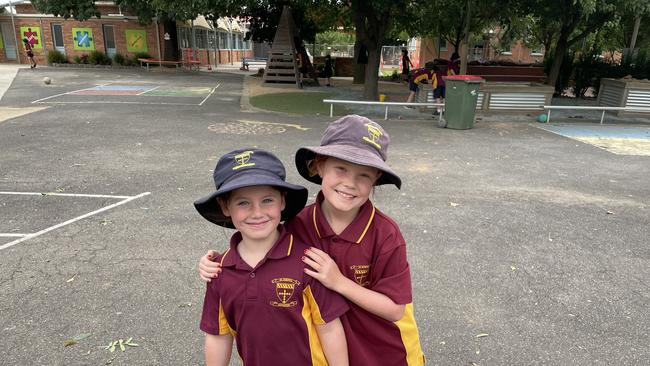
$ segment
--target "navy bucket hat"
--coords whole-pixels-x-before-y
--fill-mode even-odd
[[[308,195],[307,189],[303,186],[286,183],[286,171],[281,161],[271,153],[260,149],[250,148],[236,150],[222,156],[217,163],[213,176],[216,188],[215,192],[194,202],[194,206],[201,215],[209,221],[223,227],[234,228],[230,219],[224,215],[218,202],[217,197],[240,188],[265,185],[276,187],[285,193],[285,207],[281,215],[281,220],[285,221],[293,217],[300,212],[305,205]]]
[[[399,189],[401,185],[401,179],[386,163],[390,138],[387,132],[377,123],[365,117],[354,115],[347,115],[329,124],[323,135],[320,146],[312,146],[302,147],[296,152],[295,161],[297,169],[301,176],[313,183],[321,184],[322,180],[318,174],[313,174],[313,170],[309,166],[314,163],[316,155],[334,157],[355,164],[373,167],[383,172],[375,185],[393,184]]]

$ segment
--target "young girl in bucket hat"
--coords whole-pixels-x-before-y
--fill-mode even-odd
[[[347,298],[350,310],[341,317],[347,340],[351,365],[424,365],[424,359],[413,314],[410,272],[406,256],[405,241],[396,223],[374,207],[369,198],[374,186],[393,183],[397,188],[401,187],[401,179],[386,163],[390,138],[380,125],[364,117],[351,114],[329,124],[319,146],[303,147],[297,151],[295,159],[298,171],[306,179],[322,186],[315,203],[306,207],[293,219],[287,222],[287,230],[314,246],[305,252],[304,262],[309,265],[305,272],[326,286]],[[199,269],[203,280],[219,276],[219,264],[209,260],[215,253],[210,251],[200,260]]]
[[[244,149],[231,152],[221,157],[214,171],[216,192],[195,202],[195,207],[203,217],[214,224],[239,230],[231,238],[230,249],[216,258],[222,269],[220,276],[207,285],[200,327],[206,334],[205,355],[207,365],[227,365],[230,360],[233,337],[244,365],[348,365],[347,347],[343,328],[339,317],[349,309],[346,301],[339,295],[325,287],[304,272],[303,253],[309,248],[284,229],[280,222],[294,217],[305,205],[307,198],[307,188],[285,182],[285,168],[273,154],[260,149]]]

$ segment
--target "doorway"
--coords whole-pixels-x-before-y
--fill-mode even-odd
[[[65,50],[63,38],[62,25],[60,24],[52,24],[52,29],[53,45],[55,49],[65,55]]]
[[[8,23],[0,23],[0,32],[2,35],[2,40],[4,45],[5,55],[8,60],[17,60],[17,49],[15,43],[14,45],[15,39],[12,33],[14,28]]]
[[[106,54],[112,60],[116,53],[116,45],[113,25],[108,25],[104,24],[103,27],[104,39]]]

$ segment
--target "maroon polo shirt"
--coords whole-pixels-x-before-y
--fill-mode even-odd
[[[303,241],[312,244],[328,253],[337,264],[343,274],[362,286],[385,295],[398,304],[406,304],[406,310],[402,319],[396,322],[392,322],[370,313],[349,301],[350,310],[340,317],[345,329],[351,366],[374,365],[391,366],[414,365],[424,365],[424,356],[420,345],[417,327],[413,314],[411,278],[406,255],[405,241],[396,223],[374,207],[369,200],[363,205],[354,221],[339,235],[335,234],[322,213],[321,207],[324,197],[320,191],[315,204],[309,205],[287,224],[287,229]]]
[[[318,281],[305,274],[303,270],[305,266],[301,259],[307,246],[297,240],[280,225],[280,237],[264,259],[253,269],[238,254],[236,247],[242,238],[239,232],[232,236],[230,249],[218,258],[223,270],[217,279],[213,279],[207,286],[200,328],[207,333],[215,335],[231,334],[235,337],[238,352],[245,366],[300,365],[327,365],[315,327],[334,320],[349,309],[344,298],[321,285]]]

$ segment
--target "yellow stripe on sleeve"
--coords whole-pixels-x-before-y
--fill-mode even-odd
[[[305,322],[308,332],[310,351],[313,366],[328,366],[315,326],[325,324],[324,320],[323,320],[318,307],[313,297],[310,286],[308,284],[303,291],[303,306],[301,314]]]
[[[408,366],[420,366],[425,364],[425,358],[421,348],[417,326],[413,314],[413,304],[411,303],[406,305],[403,317],[398,321],[394,323],[398,327],[407,356],[406,359]]]
[[[230,334],[234,337],[236,336],[236,332],[233,330],[229,324],[225,315],[221,301],[219,303],[219,335]]]

